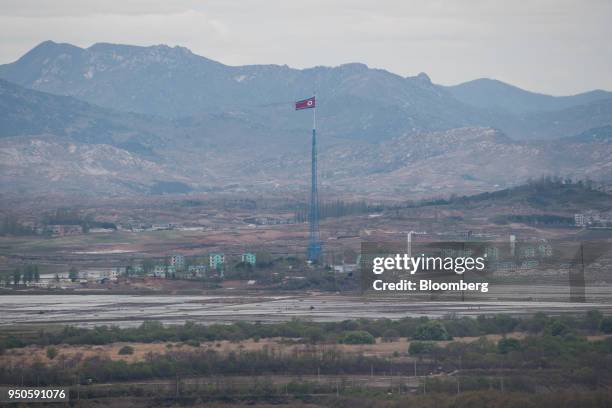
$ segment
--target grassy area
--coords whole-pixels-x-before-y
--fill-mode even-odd
[[[167,400],[189,406],[207,403],[253,404],[306,402],[321,406],[382,407],[400,406],[447,407],[511,406],[556,407],[558,393],[573,389],[564,398],[581,406],[601,406],[609,397],[605,390],[612,384],[612,319],[592,310],[585,315],[553,317],[542,314],[520,318],[501,315],[466,318],[379,320],[359,319],[333,323],[320,323],[298,320],[273,324],[237,324],[204,326],[190,323],[178,326],[164,326],[156,322],[147,322],[136,328],[99,327],[91,329],[52,326],[38,331],[23,327],[12,327],[1,338],[0,383],[11,384],[16,380],[25,385],[61,385],[71,387],[71,396],[98,403],[131,396],[133,402]],[[552,393],[546,398],[542,398],[542,389]]]
[[[129,246],[129,250],[138,250],[144,246],[153,244],[162,245],[170,243],[175,244],[179,242],[188,242],[193,239],[200,239],[206,236],[203,232],[195,231],[162,230],[158,231],[149,231],[136,233],[126,232],[92,233],[73,236],[55,237],[22,237],[0,238],[0,255],[44,253],[57,253],[69,250],[77,250],[87,252],[95,252],[102,245],[106,247],[119,246]]]

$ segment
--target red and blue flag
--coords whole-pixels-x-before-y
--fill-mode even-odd
[[[315,108],[316,103],[314,95],[313,97],[295,102],[295,110],[300,110],[304,109]]]

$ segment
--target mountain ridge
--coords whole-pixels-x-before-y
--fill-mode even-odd
[[[450,91],[453,96],[459,100],[470,105],[483,108],[507,110],[515,114],[521,114],[542,111],[560,110],[578,105],[586,104],[599,100],[612,98],[612,92],[599,89],[592,90],[572,95],[554,96],[525,90],[513,85],[492,78],[480,78],[444,88]]]
[[[322,131],[333,137],[364,139],[371,141],[385,140],[403,134],[424,131],[435,131],[467,126],[486,126],[500,128],[513,138],[524,139],[570,136],[575,132],[564,133],[549,123],[533,117],[538,111],[515,112],[511,109],[491,109],[466,97],[457,97],[457,88],[435,85],[425,73],[412,77],[404,77],[382,69],[373,69],[361,63],[349,63],[334,67],[319,66],[303,69],[291,68],[285,65],[256,65],[230,66],[195,54],[183,47],[159,45],[149,47],[103,43],[97,43],[85,49],[68,44],[44,42],[13,63],[0,65],[0,77],[25,87],[56,94],[72,96],[100,106],[122,111],[141,113],[174,119],[209,113],[236,112],[285,130],[300,128],[308,124],[305,115],[291,114],[291,101],[303,98],[316,90],[319,102]],[[607,95],[596,91],[590,95],[564,99],[563,109],[582,107],[573,103],[596,100]],[[588,126],[593,127],[612,123],[612,108],[605,107],[605,116]],[[530,96],[539,95],[520,90]]]
[[[435,84],[423,73],[407,78],[358,63],[298,70],[278,65],[231,67],[198,56],[183,48],[122,46],[100,43],[90,53],[68,44],[45,43],[21,58],[26,70],[0,65],[0,78],[10,71],[26,82],[26,86],[0,79],[0,153],[2,173],[0,189],[9,193],[17,185],[36,191],[86,191],[95,185],[94,194],[140,194],[155,190],[154,186],[181,182],[186,191],[231,191],[304,190],[308,184],[311,114],[294,111],[293,101],[312,92],[308,84],[316,83],[327,91],[317,94],[322,192],[329,188],[347,192],[422,195],[481,192],[511,186],[545,174],[612,181],[612,146],[609,129],[612,125],[612,97],[560,109],[519,114],[474,108],[452,97],[449,90]],[[190,79],[177,88],[165,88],[185,78],[178,73],[190,71],[192,66],[208,69],[191,71],[191,78],[201,78],[202,83],[185,96],[202,103],[186,113],[182,91],[193,85]],[[156,116],[160,101],[172,106],[181,116]],[[205,108],[215,101],[215,93],[229,92],[217,106]],[[132,105],[131,91],[139,91],[143,104]],[[67,96],[39,89],[49,87],[57,90],[68,89]],[[161,86],[149,78],[163,78]],[[144,114],[129,106],[141,106]]]

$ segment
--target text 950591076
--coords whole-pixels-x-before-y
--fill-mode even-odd
[[[68,390],[63,388],[43,387],[0,387],[0,402],[4,403],[9,402],[49,402],[68,401],[69,396]]]

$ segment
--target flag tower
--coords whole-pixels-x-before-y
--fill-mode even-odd
[[[319,202],[318,193],[317,170],[317,154],[316,131],[316,101],[314,96],[301,101],[296,102],[295,106],[296,110],[307,109],[313,109],[313,115],[312,140],[311,163],[311,187],[309,213],[309,241],[307,251],[307,259],[311,262],[317,262],[321,260],[322,254],[322,245],[320,240],[319,221]]]

